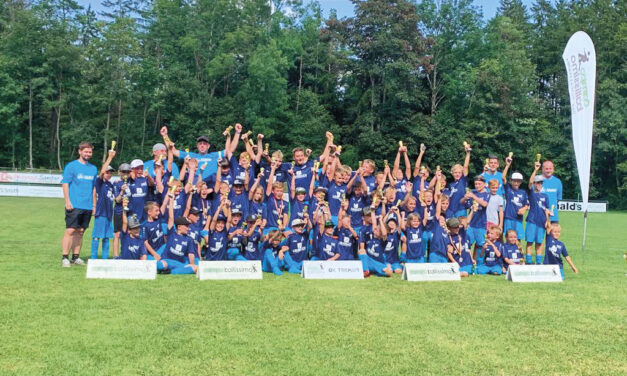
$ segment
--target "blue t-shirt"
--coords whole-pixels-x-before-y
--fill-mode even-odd
[[[403,179],[396,181],[396,183],[394,187],[396,189],[396,193],[395,202],[393,203],[404,200],[407,194],[407,189],[406,185],[408,181],[407,179],[403,178]]]
[[[365,245],[365,249],[369,257],[376,261],[381,263],[385,263],[384,246],[384,241],[378,238],[372,236],[369,241]],[[362,230],[363,233],[363,227]]]
[[[339,228],[341,229],[336,229],[335,234],[338,240],[338,245],[337,250],[340,255],[339,260],[354,260],[353,249],[353,237],[351,231],[346,228]]]
[[[164,259],[170,259],[184,263],[189,263],[189,254],[196,256],[197,254],[197,249],[194,240],[187,235],[181,235],[176,232],[176,226],[174,226],[168,231],[166,246],[161,256]]]
[[[449,207],[447,210],[447,214],[450,212],[454,214],[458,211],[465,209],[460,202],[463,197],[464,197],[467,186],[467,177],[462,174],[459,180],[450,183],[448,187],[449,191],[450,202]]]
[[[422,226],[416,227],[418,228],[407,227],[405,231],[406,236],[407,240],[407,245],[406,258],[410,260],[416,260],[421,258],[425,256],[424,246],[422,242]]]
[[[284,214],[289,214],[289,205],[286,201],[282,200],[276,200],[273,196],[269,196],[266,202],[265,210],[263,218],[267,220],[266,228],[279,227],[277,222],[278,218],[282,220]],[[288,225],[288,223],[284,223],[283,225]]]
[[[349,194],[349,205],[347,214],[351,216],[351,227],[356,228],[363,226],[363,208],[368,205],[368,200],[366,195],[362,194],[358,197],[353,193]]]
[[[501,243],[497,241],[493,241],[494,245],[495,245],[496,249],[491,245],[486,242],[485,246],[484,257],[484,262],[486,266],[494,266],[501,265],[502,247]],[[496,251],[501,252],[501,256],[497,256]]]
[[[305,188],[307,193],[306,194],[306,200],[309,195],[309,189],[311,181],[313,174],[312,170],[313,166],[313,161],[309,160],[301,165],[295,164],[293,168],[295,180],[295,188]],[[288,186],[291,193],[291,184]]]
[[[242,191],[241,195],[236,194],[234,190],[230,190],[228,199],[231,201],[231,210],[236,209],[240,210],[242,214],[242,219],[245,220],[248,215],[249,211],[249,201],[248,196],[246,191]]]
[[[228,242],[227,248],[230,249],[234,248],[241,252],[243,246],[244,238],[246,238],[242,235],[233,235],[231,239]],[[238,226],[239,227],[231,227],[228,232],[229,236],[237,230],[242,228]]]
[[[486,208],[481,205],[478,205],[478,210],[474,213],[470,223],[470,227],[484,229],[486,228],[487,224]],[[489,202],[490,197],[490,193],[487,191],[479,192],[476,190],[471,191],[479,198],[487,202]],[[467,203],[470,208],[474,200],[470,198]]]
[[[217,162],[219,157],[225,158],[226,153],[223,149],[222,151],[208,153],[206,154],[202,154],[194,152],[189,153],[190,158],[197,159],[199,168],[207,162],[207,167],[203,171],[202,178],[203,180],[207,179],[210,175],[215,175],[217,171]],[[179,160],[184,160],[187,155],[189,154],[184,151],[179,150]]]
[[[155,161],[153,160],[147,160],[149,161],[145,161],[143,165],[143,169],[148,172],[150,176],[154,179],[156,176],[154,169]],[[178,180],[179,176],[179,169],[176,163],[174,161],[172,164],[172,171],[171,175]],[[165,159],[161,161],[164,168],[166,168],[168,163],[167,159]]]
[[[113,185],[113,189],[114,199],[119,196],[122,190],[122,187],[125,183],[121,180],[114,182]],[[121,215],[123,211],[123,205],[121,200],[118,204],[118,202],[114,201],[114,209],[113,213],[116,215]],[[127,188],[123,194],[123,196],[131,197],[130,196],[130,189]]]
[[[304,233],[300,234],[293,232],[287,237],[285,245],[288,247],[288,251],[292,259],[296,262],[300,262],[307,259],[307,252],[308,234]]]
[[[434,200],[431,204],[424,206],[420,203],[420,208],[418,212],[421,218],[425,217],[424,216],[426,206],[428,208],[429,216],[427,219],[427,222],[425,226],[425,231],[427,231],[431,232],[434,230],[436,221],[435,219],[436,209],[436,204]]]
[[[384,254],[386,262],[391,264],[400,262],[399,255],[399,247],[402,234],[399,230],[391,233],[388,233],[387,237],[384,250]]]
[[[262,260],[263,256],[260,249],[261,233],[260,229],[258,227],[251,235],[247,237],[243,256],[248,260]]]
[[[548,265],[558,265],[563,269],[563,263],[562,256],[567,258],[568,253],[564,244],[560,241],[556,239],[551,235],[547,233],[546,240],[546,250],[544,259],[543,264]]]
[[[502,250],[502,257],[503,259],[507,258],[509,259],[516,264],[520,264],[521,261],[523,256],[519,249],[517,245],[515,244],[504,243],[501,248]]]
[[[238,160],[234,156],[229,160],[231,172],[230,172],[234,179],[238,179],[245,183],[246,179],[246,173],[248,170],[249,179],[247,192],[251,188],[254,183],[255,177],[256,179],[255,173],[257,164],[255,161],[251,161],[249,167],[245,168],[240,165]]]
[[[146,197],[148,193],[148,184],[147,179],[142,176],[135,179],[128,179],[128,185],[131,192],[131,196],[129,199],[129,215],[135,214],[141,223],[146,219],[146,214],[144,208],[146,201]]]
[[[256,217],[263,217],[265,213],[265,206],[266,206],[264,202],[257,202],[250,200],[249,202],[249,206],[248,211],[249,215],[253,215]]]
[[[216,261],[225,260],[227,259],[227,252],[228,237],[226,228],[221,231],[213,230],[215,231],[210,231],[209,235],[208,250],[206,254],[206,260]]]
[[[497,171],[493,174],[488,172],[484,172],[480,175],[485,178],[486,185],[489,185],[490,180],[497,180],[499,187],[497,191],[497,194],[502,196],[504,194],[503,185],[503,176],[502,172],[498,171]]]
[[[537,226],[544,227],[546,220],[546,215],[545,211],[548,205],[548,197],[543,193],[537,193],[533,190],[528,192],[529,202],[529,212],[527,216],[526,221],[534,224]]]
[[[551,207],[554,206],[553,214],[550,218],[551,221],[558,221],[558,201],[562,199],[562,183],[560,179],[555,176],[551,176],[551,177],[543,181],[543,187],[541,192],[547,195],[548,199],[548,204],[547,208],[550,210]]]
[[[436,221],[434,225],[433,236],[430,245],[430,252],[434,252],[438,254],[443,257],[447,257],[448,247],[450,243],[447,231]]]
[[[461,266],[472,265],[472,259],[470,253],[470,246],[466,232],[464,228],[459,228],[459,233],[456,235],[451,233],[448,237],[448,241],[447,248],[449,244],[453,247],[452,254],[455,261]]]
[[[165,242],[165,238],[160,221],[147,221],[142,224],[141,229],[141,237],[149,242],[148,243],[155,251],[162,246]]]
[[[418,198],[420,194],[420,188],[421,180],[420,176],[416,176],[413,181],[412,194],[414,197]],[[423,184],[424,184],[424,189],[422,190],[427,190],[429,187],[429,183],[426,179]]]
[[[308,211],[308,201],[305,200],[301,202],[296,199],[292,199],[290,203],[290,223],[296,219],[304,219],[305,208],[306,206]]]
[[[334,238],[325,234],[320,234],[318,239],[317,246],[317,251],[316,253],[318,258],[322,260],[327,260],[339,252],[337,249],[338,243],[337,239]]]
[[[329,204],[329,209],[332,216],[337,216],[341,207],[341,203],[342,199],[346,194],[347,188],[347,184],[338,184],[334,181],[329,181],[324,185],[328,190],[327,200]]]
[[[136,238],[131,236],[128,232],[121,232],[120,236],[121,244],[121,248],[120,259],[125,260],[139,260],[142,256],[147,254],[145,246],[144,241],[141,236]]]
[[[374,236],[372,225],[363,225],[359,234],[359,243],[364,245],[367,248],[368,245]]]
[[[96,180],[95,187],[97,194],[96,211],[95,215],[99,217],[105,217],[110,220],[112,219],[113,213],[114,190],[113,185],[110,181],[104,181],[101,177],[97,177]]]
[[[66,164],[64,169],[61,184],[69,184],[69,199],[72,206],[77,209],[88,210],[93,210],[93,189],[98,171],[96,167],[89,163],[82,164],[78,159]]]
[[[529,204],[527,193],[524,189],[513,189],[511,185],[508,183],[504,185],[505,197],[505,210],[504,215],[505,219],[515,220],[523,222],[523,215],[519,215],[518,211],[525,206],[528,206]]]

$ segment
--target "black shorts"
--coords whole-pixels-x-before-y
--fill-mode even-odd
[[[114,214],[113,217],[113,225],[114,233],[121,232],[122,228],[122,214]]]
[[[65,216],[66,228],[77,228],[88,229],[92,215],[92,210],[78,209],[75,208],[71,210],[65,210]]]

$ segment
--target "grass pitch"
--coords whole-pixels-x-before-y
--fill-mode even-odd
[[[292,275],[277,277],[265,273],[263,281],[199,281],[193,276],[159,275],[156,281],[85,280],[85,267],[60,268],[60,242],[63,231],[63,201],[58,199],[0,198],[0,375],[281,375],[518,374],[522,375],[541,374],[627,374],[627,309],[625,253],[627,213],[590,214],[585,264],[581,252],[582,213],[561,213],[562,237],[580,273],[575,276],[566,264],[566,281],[560,284],[513,284],[494,276],[474,276],[459,282],[407,283],[396,276],[390,279],[372,277],[362,281],[311,281]],[[88,257],[91,230],[86,231],[82,257]]]

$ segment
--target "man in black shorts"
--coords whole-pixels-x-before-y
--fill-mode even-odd
[[[65,216],[66,228],[62,242],[62,267],[68,267],[72,264],[79,265],[84,265],[83,260],[79,258],[82,243],[82,239],[85,229],[88,228],[92,214],[95,209],[95,204],[93,200],[95,179],[98,173],[97,168],[93,165],[89,163],[93,150],[92,144],[88,142],[81,142],[78,149],[79,158],[67,164],[63,171],[62,186],[65,202]],[[70,251],[72,251],[72,261],[68,259]]]

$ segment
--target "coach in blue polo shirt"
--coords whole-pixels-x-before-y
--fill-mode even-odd
[[[559,219],[558,216],[558,201],[562,200],[562,181],[554,175],[554,165],[552,161],[546,159],[542,166],[543,178],[544,176],[543,186],[541,192],[547,195],[549,200],[548,207],[549,210],[554,209],[550,218],[551,223],[557,223]]]
[[[198,166],[202,168],[206,164],[202,174],[203,181],[212,175],[215,175],[217,171],[217,167],[218,159],[229,159],[236,148],[239,140],[242,128],[241,124],[235,124],[235,136],[231,143],[224,149],[217,152],[208,152],[211,145],[208,136],[203,135],[197,138],[197,148],[198,152],[187,152],[179,150],[175,148],[173,152],[174,156],[183,161],[188,156],[191,158],[198,160]],[[170,141],[168,137],[168,131],[166,126],[161,128],[161,133],[167,146]]]
[[[93,202],[95,179],[98,173],[97,167],[89,163],[92,156],[93,146],[90,142],[81,142],[78,149],[79,158],[67,164],[64,169],[61,182],[65,201],[65,216],[66,228],[62,242],[62,267],[69,267],[73,264],[78,265],[84,265],[84,262],[79,258],[84,231],[88,228],[94,207]],[[71,250],[73,252],[71,262],[68,257]]]
[[[162,164],[167,168],[168,159],[167,154],[167,150],[166,146],[162,143],[157,143],[152,147],[153,155],[153,160],[144,161],[143,165],[143,169],[148,172],[150,176],[154,179],[156,176],[154,170],[154,164],[158,161],[161,156],[162,160]],[[171,175],[176,179],[179,179],[179,169],[176,163],[172,163],[172,171]]]

